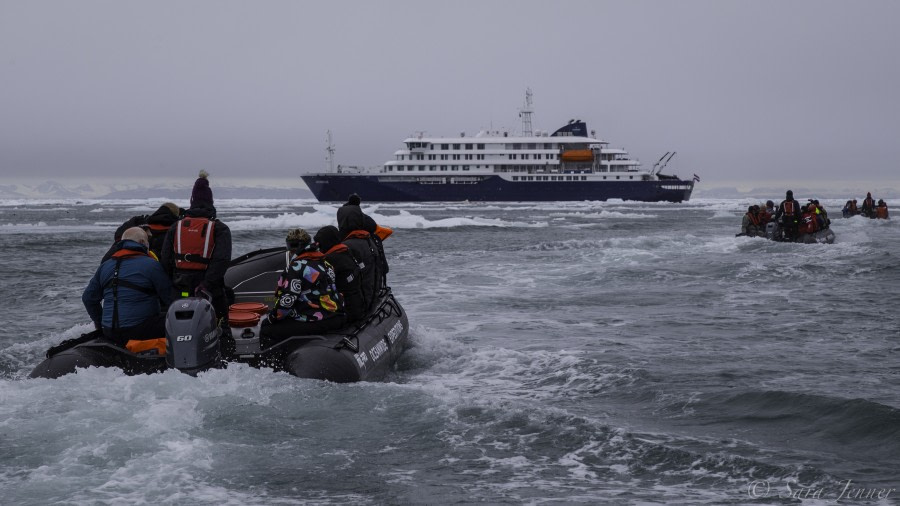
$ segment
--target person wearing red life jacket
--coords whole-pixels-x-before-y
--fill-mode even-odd
[[[879,198],[878,204],[875,210],[876,218],[881,219],[889,219],[888,207],[885,201]]]
[[[819,223],[814,204],[811,203],[801,208],[801,216],[798,228],[798,232],[800,235],[807,234],[813,234],[819,230]]]
[[[263,321],[260,334],[267,346],[292,336],[320,334],[338,330],[346,324],[346,315],[344,310],[343,301],[337,288],[334,269],[304,229],[294,229],[289,232],[286,241],[287,247],[291,254],[289,264],[279,277],[275,293],[275,304]]]
[[[869,218],[875,218],[875,209],[876,205],[874,200],[869,191],[866,197],[863,202],[861,208],[861,213],[865,216]]]
[[[148,254],[148,237],[140,227],[133,227],[124,231],[121,240],[116,243],[114,254],[100,265],[82,295],[82,301],[96,329],[102,330],[104,336],[120,346],[125,346],[136,352],[144,348],[136,344],[137,349],[132,349],[132,341],[165,340],[165,313],[173,299],[172,285],[159,262]],[[164,354],[164,343],[160,351]]]
[[[797,239],[800,214],[800,207],[799,202],[794,199],[792,190],[787,190],[785,200],[780,203],[776,213],[775,218],[781,225],[785,241],[793,241]]]
[[[830,220],[828,216],[827,212],[822,204],[816,199],[810,199],[810,208],[814,210],[818,223],[818,229],[822,230],[830,228]]]
[[[348,322],[358,321],[366,316],[366,305],[363,297],[361,285],[361,272],[357,261],[347,245],[342,243],[338,229],[330,225],[321,228],[315,235],[314,240],[319,246],[320,251],[324,253],[326,260],[334,267],[336,278],[336,284],[343,300]]]
[[[774,207],[774,203],[772,201],[768,201],[766,207],[757,206],[757,217],[759,221],[759,226],[763,236],[767,225],[774,217],[774,208],[770,211],[770,205]]]
[[[759,215],[759,206],[751,205],[745,214],[742,219],[741,233],[739,235],[754,237],[761,236],[761,231]]]
[[[166,236],[162,250],[161,263],[166,273],[170,276],[178,297],[199,296],[205,292],[209,295],[221,327],[226,327],[229,302],[224,283],[224,276],[231,259],[232,245],[230,230],[226,224],[216,218],[216,210],[206,171],[201,170],[193,188],[190,201],[190,208],[186,210],[183,217],[171,227]]]

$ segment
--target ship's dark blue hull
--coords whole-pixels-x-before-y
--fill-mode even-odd
[[[350,194],[357,193],[365,202],[419,202],[442,201],[576,201],[617,199],[650,202],[680,202],[689,200],[693,189],[693,181],[666,179],[655,181],[565,181],[517,182],[507,181],[497,176],[489,176],[476,183],[452,184],[449,176],[440,183],[400,180],[389,176],[352,174],[313,174],[300,176],[318,200],[324,202],[345,202]]]

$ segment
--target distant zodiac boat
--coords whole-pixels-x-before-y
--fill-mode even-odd
[[[649,170],[642,169],[639,161],[632,159],[624,149],[610,148],[608,142],[596,139],[593,131],[588,135],[586,122],[574,119],[551,134],[531,129],[531,90],[526,93],[525,107],[519,112],[523,122],[521,136],[509,136],[507,132],[483,131],[472,137],[427,137],[422,134],[405,139],[405,148],[395,151],[396,159],[376,168],[333,167],[333,149],[329,140],[330,170],[301,176],[318,201],[344,202],[350,194],[357,193],[366,201],[416,202],[436,201],[573,201],[618,199],[649,202],[680,202],[689,200],[698,176],[688,180],[660,173],[676,153],[667,153]]]

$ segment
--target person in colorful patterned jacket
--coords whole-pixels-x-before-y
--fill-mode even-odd
[[[306,231],[302,229],[294,229],[289,232],[286,239],[287,247],[292,256],[288,265],[279,277],[275,294],[275,305],[264,320],[261,330],[261,337],[270,344],[294,336],[319,334],[337,330],[346,325],[346,316],[343,303],[336,285],[335,272]]]
[[[172,286],[158,261],[148,255],[148,237],[145,231],[138,227],[132,227],[123,233],[122,240],[116,243],[114,254],[100,265],[82,295],[84,305],[96,328],[102,331],[105,337],[122,346],[127,346],[132,339],[138,341],[165,338],[165,312],[173,299]]]

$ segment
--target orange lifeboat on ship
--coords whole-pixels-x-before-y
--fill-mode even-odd
[[[566,151],[561,154],[561,160],[565,162],[589,162],[593,160],[593,154],[591,150],[587,149],[588,150],[572,150]]]

